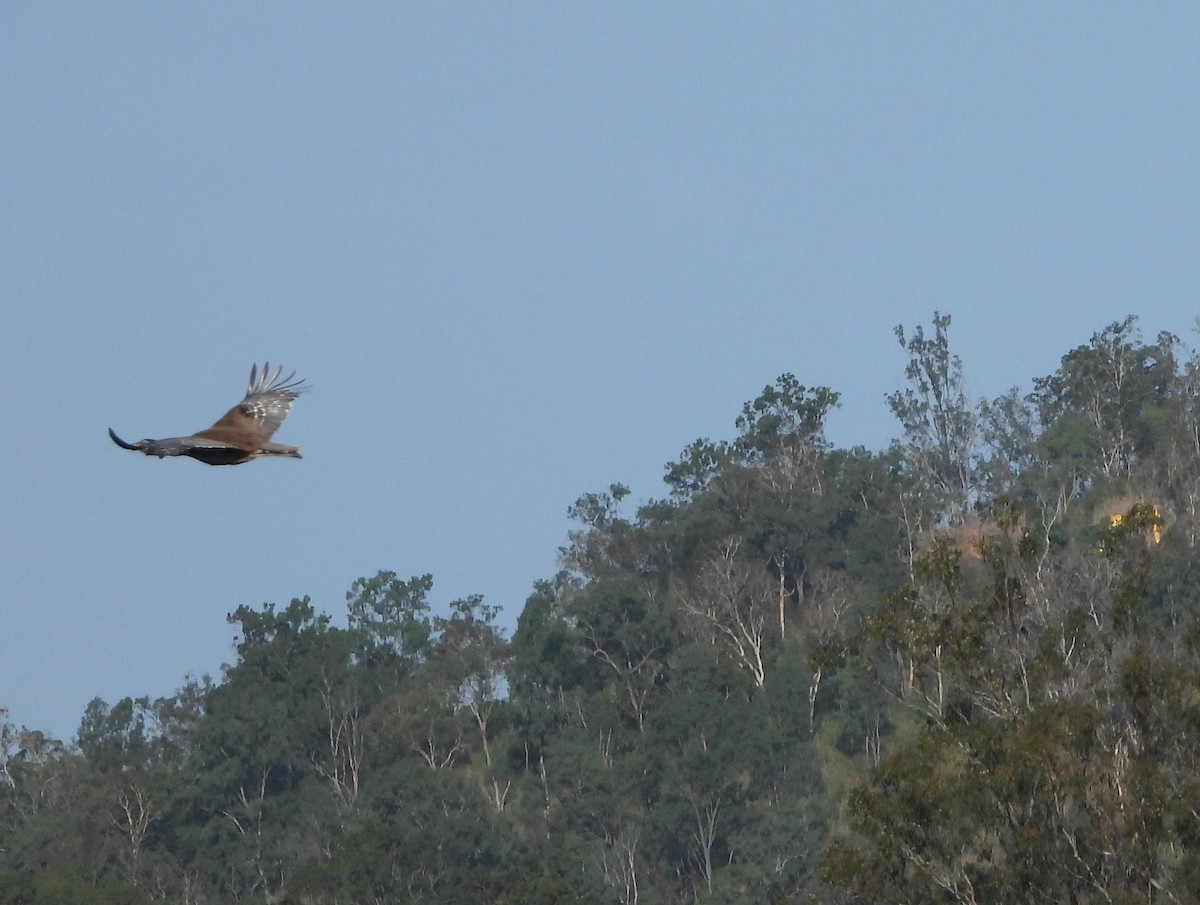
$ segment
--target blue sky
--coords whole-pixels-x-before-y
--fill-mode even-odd
[[[1131,312],[1148,336],[1171,329],[1193,346],[1200,253],[1200,6],[1120,4],[300,3],[108,4],[16,2],[0,6],[0,497],[0,703],[17,723],[72,737],[88,699],[170,695],[188,673],[216,673],[233,656],[228,611],[304,595],[340,619],[350,582],[383,569],[434,576],[434,605],[479,592],[513,623],[534,580],[554,574],[572,500],[622,480],[638,502],[664,495],[663,466],[697,436],[730,437],[739,407],[783,371],[843,394],[828,431],[836,445],[881,448],[897,433],[883,398],[903,382],[904,357],[891,330],[947,311],[972,394],[990,397],[1054,369],[1061,354]],[[312,382],[276,439],[301,446],[305,458],[224,468],[125,454],[106,439],[108,425],[129,439],[183,434],[207,425],[240,398],[250,363],[270,358]]]

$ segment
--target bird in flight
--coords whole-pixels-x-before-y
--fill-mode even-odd
[[[272,374],[268,362],[259,373],[256,365],[252,366],[245,397],[209,428],[188,436],[157,440],[145,439],[132,443],[125,442],[109,427],[109,436],[119,446],[128,450],[139,451],[149,456],[188,456],[210,465],[236,465],[262,456],[280,456],[301,458],[298,448],[271,442],[271,438],[287,417],[293,403],[300,393],[309,388],[300,380],[293,380],[295,372],[281,379],[282,367],[277,367]]]

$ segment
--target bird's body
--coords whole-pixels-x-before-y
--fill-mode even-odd
[[[114,442],[123,448],[162,458],[169,456],[187,456],[210,465],[234,465],[265,456],[301,457],[297,447],[271,442],[271,437],[287,417],[293,402],[307,388],[302,381],[293,381],[294,372],[280,380],[281,367],[271,373],[267,363],[259,373],[256,365],[252,366],[246,397],[209,428],[188,436],[158,440],[144,439],[132,444],[123,440],[110,428],[108,433]]]

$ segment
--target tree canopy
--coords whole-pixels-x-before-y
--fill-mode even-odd
[[[825,438],[825,420],[840,396],[784,373],[732,417],[729,439],[698,438],[665,467],[665,496],[633,505],[623,483],[579,496],[556,574],[537,581],[507,638],[498,608],[477,595],[439,603],[432,576],[384,572],[352,582],[343,611],[324,613],[308,598],[236,608],[234,660],[218,677],[188,677],[172,697],[91,701],[69,742],[12,723],[0,709],[0,905],[55,903],[621,903],[852,903],[1198,902],[1200,882],[1200,358],[1166,332],[1147,343],[1131,316],[1064,354],[1056,371],[992,399],[971,400],[947,315],[935,313],[931,326],[895,329],[908,364],[888,402],[900,431],[887,450],[837,449]]]

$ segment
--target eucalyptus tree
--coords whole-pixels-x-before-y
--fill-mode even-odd
[[[949,339],[950,316],[935,312],[933,318],[933,336],[927,336],[924,327],[919,325],[909,333],[899,324],[895,329],[897,341],[910,358],[904,371],[908,386],[887,395],[887,403],[903,429],[903,446],[910,467],[923,478],[938,504],[945,523],[956,524],[962,522],[970,510],[977,487],[974,463],[977,429],[976,413],[966,391],[961,358],[951,351]]]
[[[1065,353],[1056,372],[1036,379],[1031,397],[1037,407],[1048,455],[1074,455],[1086,482],[1131,473],[1147,452],[1146,416],[1171,397],[1177,373],[1174,350],[1179,338],[1164,332],[1153,345],[1144,343],[1133,314],[1093,334],[1089,342]]]

